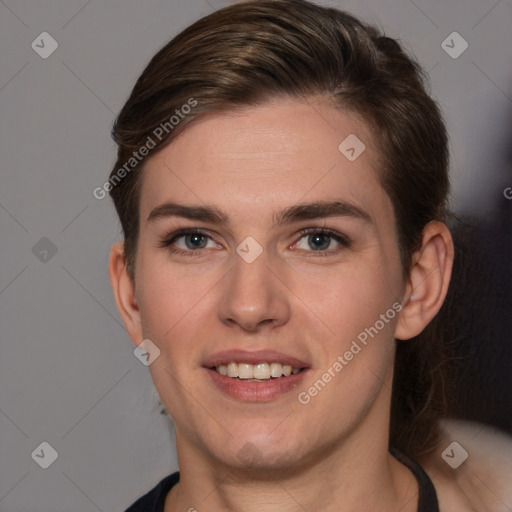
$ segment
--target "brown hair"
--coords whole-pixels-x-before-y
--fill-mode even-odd
[[[232,110],[242,106],[257,105],[278,97],[299,98],[322,95],[338,108],[357,112],[366,120],[381,158],[380,179],[393,204],[404,276],[409,272],[413,253],[420,247],[422,230],[429,221],[445,219],[448,188],[448,148],[446,131],[439,108],[426,90],[424,73],[414,59],[406,53],[397,41],[386,36],[379,30],[340,10],[322,7],[303,0],[255,0],[241,3],[219,10],[201,19],[180,33],[154,56],[136,83],[113,128],[112,135],[118,146],[118,158],[110,177],[112,186],[110,192],[119,216],[124,234],[126,263],[133,280],[139,225],[139,194],[144,157],[133,161],[133,169],[127,169],[126,164],[151,139],[154,153],[168,144],[192,121],[208,113]],[[440,328],[434,322],[416,339],[398,343],[392,396],[390,444],[415,458],[435,448],[438,437],[438,419],[444,412],[444,382],[442,368],[445,357]],[[126,172],[119,178],[122,165]]]

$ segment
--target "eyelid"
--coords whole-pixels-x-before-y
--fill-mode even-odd
[[[319,227],[317,228],[306,228],[299,231],[300,236],[299,240],[301,240],[304,236],[317,233],[324,234],[330,236],[335,240],[341,245],[346,247],[351,246],[352,242],[351,238],[346,235],[339,232],[330,228]],[[327,251],[317,251],[320,252],[329,252]],[[298,241],[293,244],[291,245],[295,245]],[[314,250],[310,252],[315,252]]]
[[[198,234],[206,237],[213,241],[218,245],[220,245],[213,237],[210,231],[199,228],[183,228],[175,231],[161,238],[159,245],[158,243],[159,248],[169,248],[177,239],[185,236],[191,234]],[[184,251],[180,249],[176,249],[177,251],[190,253],[203,251],[204,249]]]
[[[209,231],[201,228],[183,228],[177,230],[162,238],[159,243],[159,248],[164,248],[175,254],[183,254],[189,256],[202,255],[205,250],[211,249],[201,248],[194,250],[185,250],[173,246],[176,240],[187,235],[194,234],[198,234],[206,237],[218,245],[222,245],[217,242]],[[291,248],[298,244],[305,236],[313,234],[324,234],[329,236],[337,242],[341,247],[336,249],[324,250],[311,250],[297,249],[297,250],[318,255],[328,255],[336,253],[343,248],[350,247],[352,240],[348,236],[330,228],[322,227],[312,227],[302,229],[297,233],[301,236],[288,247]]]

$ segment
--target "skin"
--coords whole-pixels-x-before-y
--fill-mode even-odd
[[[181,482],[167,495],[166,512],[195,508],[200,511],[285,511],[314,510],[343,511],[416,511],[418,487],[414,475],[387,452],[390,399],[396,338],[408,339],[420,333],[440,309],[446,294],[453,262],[453,244],[447,227],[434,221],[424,228],[422,248],[415,254],[409,278],[402,277],[392,204],[379,182],[377,171],[378,156],[367,126],[357,115],[337,110],[319,98],[275,102],[230,113],[209,115],[194,122],[170,145],[148,159],[144,171],[140,203],[141,221],[134,282],[126,271],[122,243],[113,247],[110,260],[110,276],[119,309],[134,345],[149,337],[162,353],[149,367],[160,398],[174,420]],[[310,368],[297,388],[267,402],[251,403],[224,395],[213,385],[201,363],[212,354],[235,347],[247,350],[272,349],[307,361]],[[365,329],[372,326],[396,301],[404,307],[306,406],[296,396],[312,386]],[[275,224],[275,216],[287,208],[301,203],[344,201],[367,213],[369,220],[345,215]],[[168,216],[147,220],[153,210],[168,201],[188,205],[213,206],[226,213],[228,224]],[[173,253],[160,242],[180,228],[202,229],[211,237],[206,247],[191,256]],[[329,228],[352,240],[348,247],[327,236],[325,250],[314,250],[304,228]],[[349,134],[356,134],[367,148],[355,161],[349,161],[337,148]],[[253,263],[246,263],[235,250],[248,235],[254,238],[263,250]],[[173,246],[192,253],[181,237]]]
[[[510,512],[512,508],[512,440],[510,436],[486,425],[460,420],[442,420],[441,425],[442,433],[438,448],[432,453],[419,461],[432,480],[437,492],[441,511],[488,512]],[[468,458],[456,469],[450,468],[443,459],[442,452],[455,440],[468,454]]]

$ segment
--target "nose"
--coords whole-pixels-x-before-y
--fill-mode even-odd
[[[290,292],[283,283],[283,279],[276,270],[270,268],[268,259],[265,250],[254,262],[248,263],[238,256],[234,255],[233,269],[228,273],[223,281],[223,294],[219,308],[219,318],[225,324],[231,327],[238,327],[245,331],[255,332],[264,328],[271,328],[281,326],[287,323],[290,317]]]

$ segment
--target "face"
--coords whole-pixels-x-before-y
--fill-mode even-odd
[[[176,426],[178,448],[186,446],[228,466],[285,467],[307,461],[352,437],[373,432],[386,437],[394,350],[394,333],[404,289],[392,205],[377,177],[378,156],[365,123],[354,114],[342,112],[317,100],[272,103],[227,114],[213,114],[196,121],[166,148],[149,159],[145,166],[140,201],[140,233],[135,272],[135,297],[140,317],[140,331],[130,330],[136,344],[148,337],[162,352],[149,367],[156,387]],[[353,133],[366,147],[355,160],[360,146],[338,146]]]

